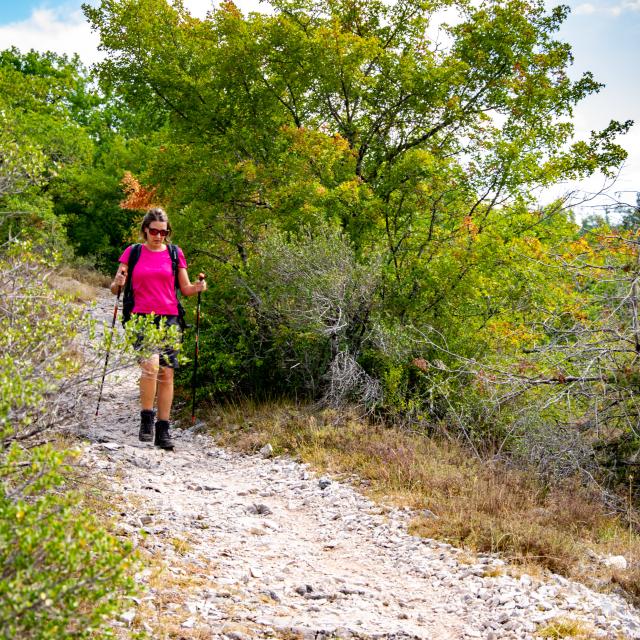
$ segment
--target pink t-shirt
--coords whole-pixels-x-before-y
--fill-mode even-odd
[[[132,283],[134,298],[133,313],[154,313],[158,315],[177,315],[178,311],[174,283],[173,266],[168,248],[162,251],[152,251],[143,244],[141,250],[140,256],[133,270]],[[187,263],[182,250],[178,247],[178,268],[187,268]],[[120,263],[127,264],[132,245],[127,247],[119,259]]]

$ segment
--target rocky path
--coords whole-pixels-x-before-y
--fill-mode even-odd
[[[560,577],[511,576],[500,559],[488,556],[474,556],[437,541],[416,538],[406,533],[410,512],[374,504],[347,485],[314,475],[305,466],[286,459],[242,455],[217,448],[209,436],[176,429],[176,452],[165,452],[138,441],[137,372],[134,368],[108,377],[100,418],[86,431],[85,460],[90,469],[99,471],[122,502],[119,530],[147,553],[148,567],[137,576],[148,590],[120,619],[123,637],[131,636],[136,628],[146,629],[151,638],[407,638],[442,639],[485,638],[532,638],[552,620],[577,621],[587,637],[640,638],[640,615],[620,598],[596,593]],[[113,297],[100,297],[96,313],[107,322],[113,312]]]

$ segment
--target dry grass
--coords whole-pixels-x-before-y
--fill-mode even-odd
[[[97,289],[91,285],[69,277],[58,275],[54,275],[49,278],[49,282],[54,289],[74,302],[83,303],[89,302],[95,300],[97,296]]]
[[[65,266],[59,270],[59,275],[65,277],[73,279],[96,288],[108,288],[112,280],[112,276],[101,272],[89,267],[79,266],[72,267],[70,266]],[[114,266],[114,273],[115,271],[115,265]]]
[[[169,539],[169,541],[176,553],[182,556],[186,555],[192,550],[192,546],[190,542],[183,537],[175,537]]]
[[[183,628],[180,623],[191,616],[182,606],[185,601],[196,598],[202,588],[212,586],[210,578],[205,572],[213,572],[214,566],[204,567],[202,561],[195,563],[187,561],[180,563],[172,563],[173,568],[179,568],[181,572],[169,571],[153,552],[141,551],[145,563],[150,573],[143,583],[153,594],[153,598],[143,598],[136,608],[136,616],[132,625],[132,629],[142,633],[146,625],[149,635],[143,635],[158,640],[207,640],[212,637],[213,629],[196,615],[196,623],[192,629]]]
[[[83,267],[69,267],[67,266],[60,269],[48,279],[52,287],[75,302],[84,303],[95,300],[98,294],[100,288],[108,287],[111,281],[110,277],[95,270]]]
[[[640,567],[636,565],[624,571],[614,571],[611,580],[614,584],[618,585],[624,592],[629,600],[637,606],[640,606]]]
[[[548,569],[566,576],[576,578],[602,590],[624,590],[631,599],[640,598],[640,537],[628,531],[617,515],[608,513],[597,495],[575,482],[552,488],[546,487],[530,474],[507,468],[504,464],[476,460],[457,442],[429,439],[419,434],[370,424],[353,415],[341,415],[334,411],[317,411],[272,403],[268,405],[251,405],[212,408],[206,419],[219,444],[255,452],[269,441],[277,454],[288,454],[310,464],[319,471],[347,476],[375,498],[416,509],[418,514],[412,524],[413,534],[444,540],[475,552],[498,552],[513,564],[520,565],[529,573]],[[593,560],[593,555],[624,555],[631,565],[628,571],[616,572]]]
[[[577,640],[590,640],[596,638],[595,630],[591,627],[578,620],[567,618],[560,618],[549,622],[542,628],[538,630],[537,635],[543,638],[559,639],[566,638],[573,638]]]

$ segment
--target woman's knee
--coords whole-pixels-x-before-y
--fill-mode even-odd
[[[140,366],[142,373],[143,377],[151,377],[155,378],[159,373],[160,366],[159,365],[159,359],[157,355],[153,355],[151,358],[140,361]]]
[[[158,378],[159,382],[168,383],[172,383],[174,378],[174,372],[173,368],[169,367],[160,366],[159,369]]]

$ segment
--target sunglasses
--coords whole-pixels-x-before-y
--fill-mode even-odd
[[[165,229],[162,229],[148,228],[148,232],[153,236],[154,236],[161,235],[159,236],[165,237],[168,235],[169,231]]]

